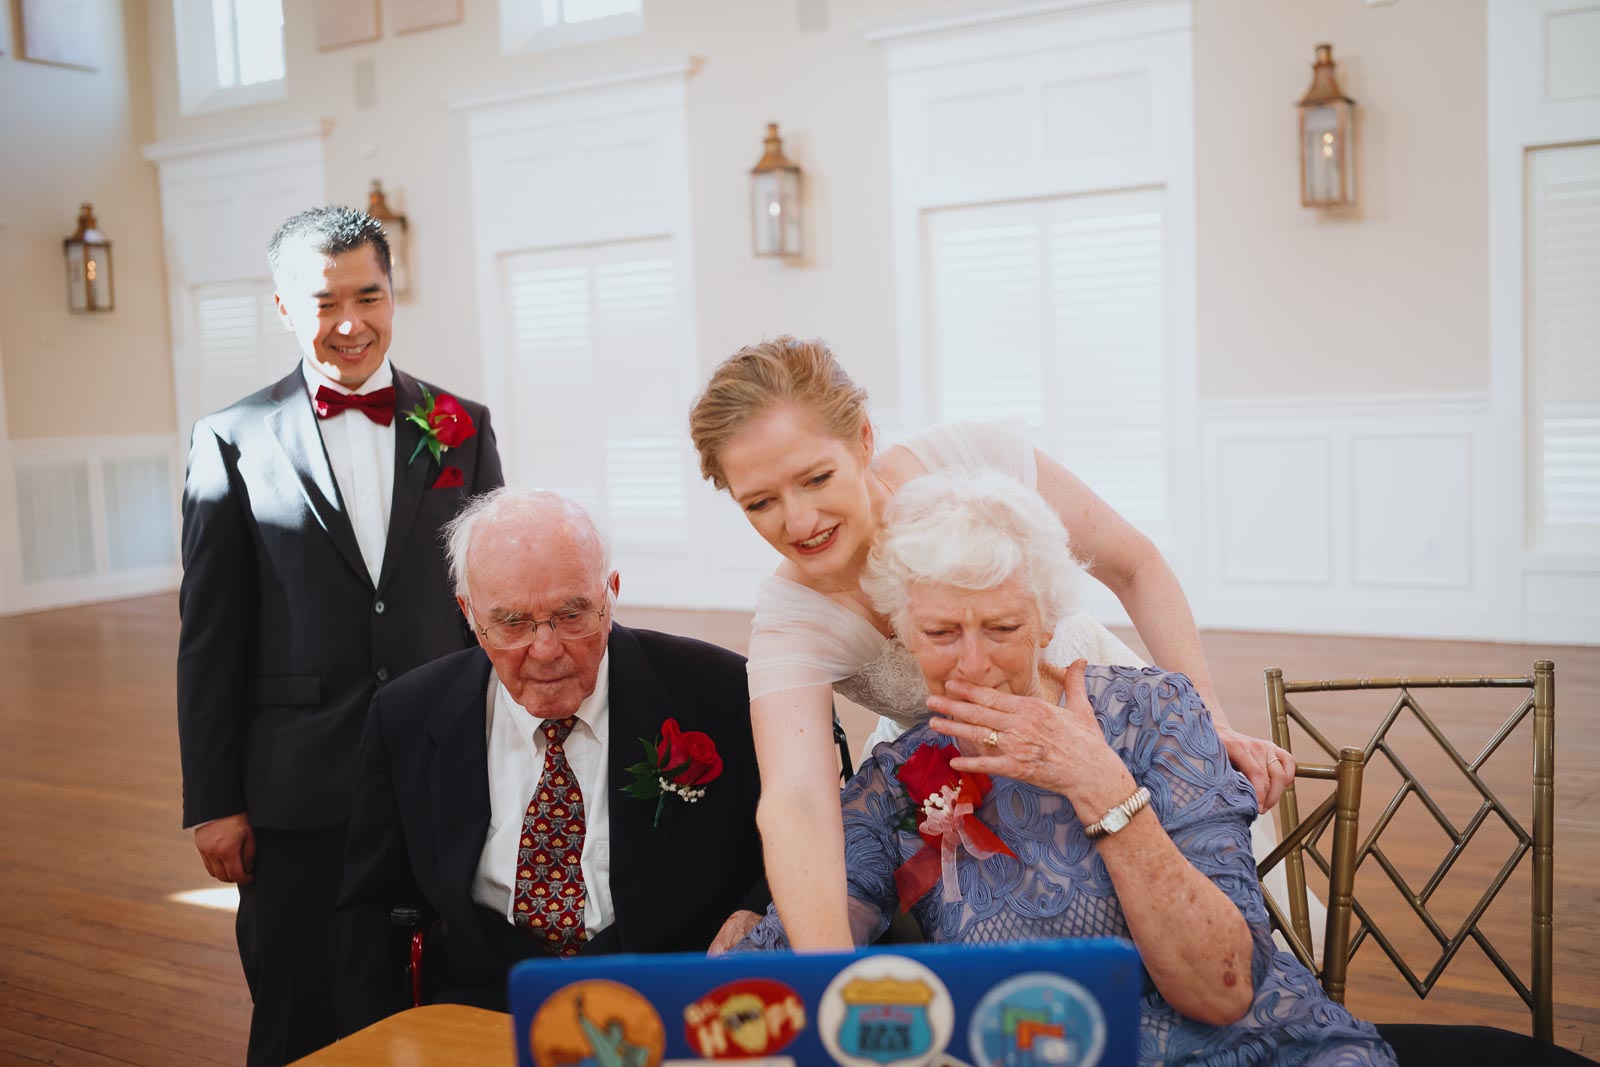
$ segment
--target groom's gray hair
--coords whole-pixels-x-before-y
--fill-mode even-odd
[[[531,488],[516,488],[503,486],[473,498],[443,529],[441,537],[445,545],[451,579],[456,595],[467,598],[468,555],[476,531],[486,525],[494,525],[513,518],[522,518],[531,523],[560,521],[580,540],[590,542],[595,549],[602,576],[609,576],[611,569],[611,547],[609,539],[587,510],[577,503],[553,491]]]
[[[1028,579],[1046,631],[1052,632],[1061,618],[1076,610],[1082,568],[1071,551],[1068,534],[1057,514],[1041,496],[1012,479],[991,471],[951,469],[928,474],[906,483],[896,493],[884,513],[883,524],[863,570],[860,583],[876,611],[889,618],[899,634],[906,635],[911,588],[918,583],[940,583],[971,591],[992,589],[1018,573]]]

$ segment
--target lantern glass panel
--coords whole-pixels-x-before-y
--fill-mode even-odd
[[[79,312],[89,310],[85,264],[85,250],[82,242],[69,242],[66,246],[66,266],[69,291],[69,310]]]
[[[85,247],[86,256],[85,271],[90,310],[110,310],[113,305],[111,282],[111,254],[109,245],[97,246],[89,245]]]
[[[787,170],[776,170],[752,174],[752,219],[754,251],[756,255],[781,256],[797,256],[801,251],[799,173]]]
[[[1334,106],[1322,105],[1305,108],[1303,112],[1303,143],[1304,181],[1303,200],[1309,204],[1338,203],[1345,199],[1343,164],[1345,159],[1344,129]]]
[[[409,274],[409,252],[407,227],[404,222],[394,221],[386,221],[383,226],[390,246],[391,258],[392,290],[396,297],[409,294],[411,287],[411,280]]]

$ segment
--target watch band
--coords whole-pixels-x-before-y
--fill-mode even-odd
[[[1084,828],[1085,836],[1090,840],[1098,840],[1108,836],[1124,828],[1138,812],[1142,811],[1151,801],[1151,793],[1147,787],[1140,787],[1122,803],[1109,809],[1102,818]]]

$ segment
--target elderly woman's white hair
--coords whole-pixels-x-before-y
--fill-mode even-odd
[[[548,490],[502,486],[474,498],[443,528],[442,537],[445,544],[451,580],[457,596],[467,597],[468,554],[475,532],[486,524],[492,525],[512,518],[541,523],[561,521],[581,539],[592,541],[598,555],[601,576],[609,575],[611,568],[611,547],[607,536],[584,508],[560,494]]]
[[[975,592],[994,588],[1019,572],[1030,582],[1046,631],[1053,631],[1060,619],[1076,609],[1080,565],[1070,551],[1068,533],[1052,508],[1037,493],[1009,478],[990,471],[951,469],[928,474],[903,485],[885,511],[882,527],[867,560],[859,583],[877,611],[890,619],[898,633],[907,633],[905,616],[912,587],[919,583],[940,583]]]

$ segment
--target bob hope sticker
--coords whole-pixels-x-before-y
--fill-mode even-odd
[[[784,983],[764,978],[747,978],[721,985],[684,1009],[685,1035],[688,1045],[697,1055],[710,1059],[742,1059],[769,1055],[787,1046],[806,1026],[805,1004],[796,991]]]

